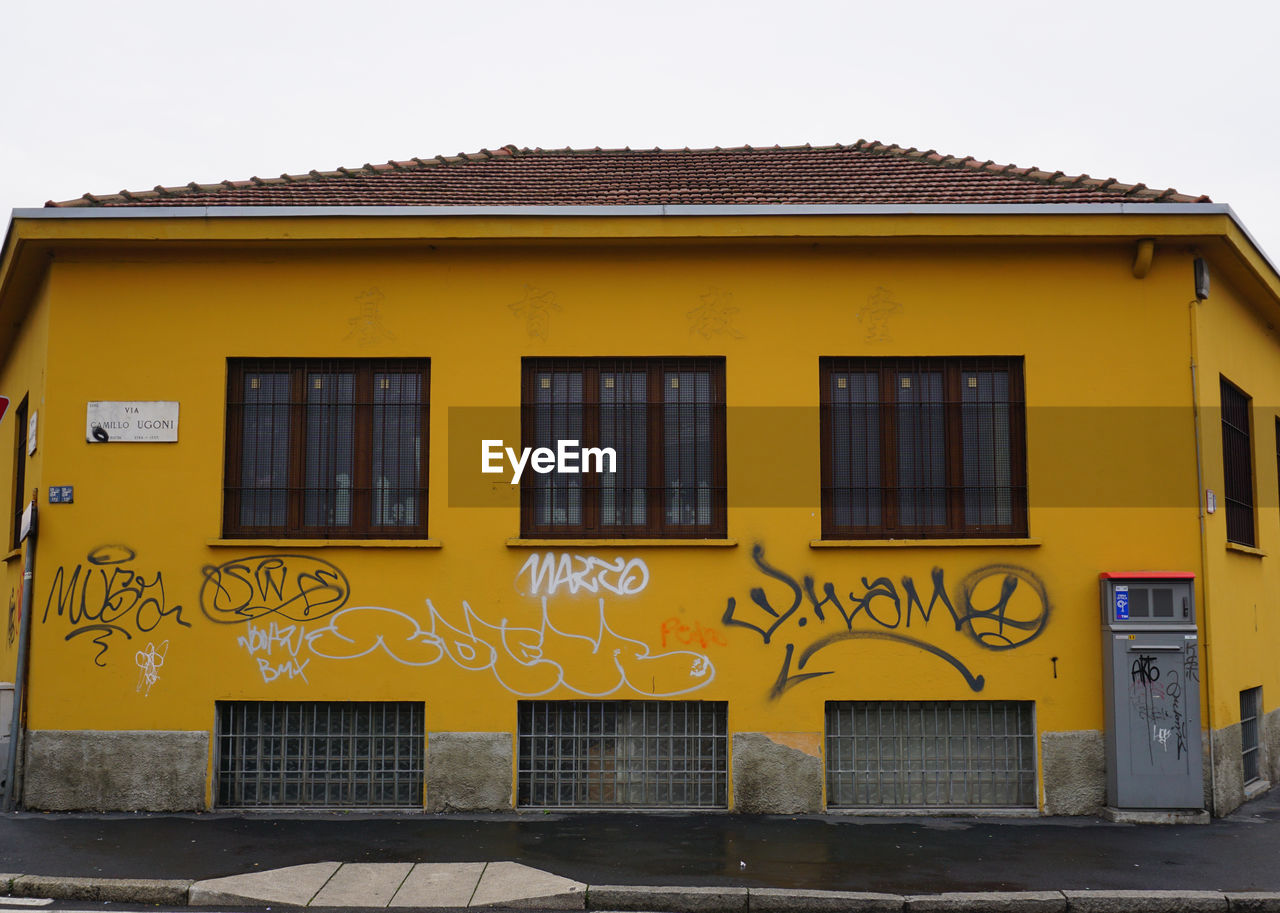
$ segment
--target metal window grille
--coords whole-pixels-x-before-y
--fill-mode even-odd
[[[224,535],[368,538],[406,538],[426,535],[429,362],[425,359],[229,359]]]
[[[1250,398],[1224,378],[1221,379],[1223,462],[1224,466],[1224,498],[1228,541],[1255,547],[1254,508],[1250,430]]]
[[[828,805],[832,807],[1035,807],[1036,799],[1034,702],[990,701],[870,701],[826,703],[826,729]]]
[[[245,702],[217,702],[216,769],[217,806],[235,808],[260,807],[422,807],[423,797],[425,735],[423,703],[412,702]]]
[[[611,471],[584,457],[576,472],[525,473],[522,482],[522,529],[526,535],[553,537],[607,535],[613,537],[722,537],[727,533],[724,358],[527,358],[523,360],[522,429],[524,447],[556,449],[558,441],[577,441],[582,449],[612,449],[618,458]]]
[[[1259,757],[1259,719],[1261,708],[1261,687],[1254,687],[1240,692],[1242,751],[1244,782],[1249,783],[1261,779]]]
[[[722,808],[727,806],[727,703],[721,702],[668,701],[535,701],[519,703],[518,805],[528,807],[629,807]]]
[[[1025,428],[1022,359],[1017,357],[949,358],[820,358],[823,534],[830,538],[1019,536],[1027,534]]]

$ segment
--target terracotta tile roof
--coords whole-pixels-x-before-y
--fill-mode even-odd
[[[86,194],[77,200],[46,203],[49,207],[123,206],[285,206],[739,204],[1009,204],[1147,202],[1206,202],[1210,199],[1101,179],[1025,168],[860,140],[852,145],[752,148],[605,150],[503,148],[463,154],[269,178],[169,187],[107,195]]]

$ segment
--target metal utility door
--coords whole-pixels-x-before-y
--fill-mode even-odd
[[[1145,809],[1198,809],[1203,807],[1198,642],[1192,604],[1192,581],[1188,579],[1103,579],[1105,674],[1107,712],[1108,800],[1114,807]]]

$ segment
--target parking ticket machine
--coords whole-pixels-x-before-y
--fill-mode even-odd
[[[1199,656],[1194,599],[1194,574],[1181,572],[1120,572],[1100,574],[1102,612],[1108,805],[1120,809],[1202,809],[1204,805],[1200,716]]]

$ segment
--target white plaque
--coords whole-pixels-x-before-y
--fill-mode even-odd
[[[179,402],[153,401],[127,402],[99,401],[87,403],[86,441],[92,443],[127,442],[177,442],[178,436]]]

